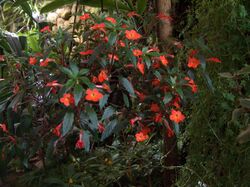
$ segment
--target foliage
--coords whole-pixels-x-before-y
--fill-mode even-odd
[[[245,107],[249,107],[244,104],[244,108],[242,108],[242,102],[248,101],[249,97],[249,75],[247,71],[241,73],[248,68],[247,63],[249,60],[249,28],[250,24],[249,19],[249,10],[250,6],[248,1],[234,1],[226,0],[220,1],[215,0],[211,1],[194,1],[193,8],[189,11],[188,24],[183,32],[186,43],[201,49],[205,53],[216,53],[223,62],[219,68],[207,67],[214,82],[214,86],[215,90],[214,94],[207,92],[206,88],[201,88],[196,101],[191,109],[190,122],[183,137],[188,145],[187,154],[187,162],[183,167],[189,169],[182,169],[177,184],[179,186],[185,186],[189,185],[194,186],[198,184],[212,186],[249,186],[249,141],[242,144],[238,144],[236,139],[241,130],[245,130],[249,123],[249,112]]]

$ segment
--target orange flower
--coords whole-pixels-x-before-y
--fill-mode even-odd
[[[127,39],[130,40],[136,40],[141,38],[142,36],[134,30],[126,30],[125,33]]]
[[[134,11],[131,12],[130,11],[127,15],[128,17],[139,16],[141,16]]]
[[[29,64],[31,65],[35,65],[37,63],[37,59],[34,57],[30,57],[29,60]]]
[[[0,124],[0,130],[1,128],[3,132],[8,133],[7,127],[6,124]]]
[[[183,78],[188,81],[188,84],[186,84],[192,88],[192,92],[195,93],[196,93],[198,89],[197,90],[197,86],[194,81],[195,80],[193,80],[188,77]]]
[[[82,14],[84,15],[80,16],[80,20],[84,21],[90,18],[90,14],[86,13],[87,14]]]
[[[54,62],[55,60],[50,58],[46,58],[45,60],[40,61],[40,65],[41,67],[45,67],[48,66],[49,61],[50,62]]]
[[[85,146],[83,139],[83,132],[81,131],[79,135],[79,138],[75,145],[76,148],[79,149],[83,149]]]
[[[116,24],[117,23],[115,19],[111,17],[107,17],[104,19],[114,24]]]
[[[94,50],[86,50],[88,51],[83,51],[79,52],[79,54],[84,56],[87,55],[93,54]]]
[[[148,134],[144,134],[141,132],[137,133],[136,132],[135,137],[137,142],[142,142],[148,139],[149,138]]]
[[[115,61],[119,61],[119,57],[117,55],[113,54],[108,54],[109,59],[112,60],[113,59]]]
[[[98,81],[101,83],[105,81],[106,80],[108,80],[107,70],[103,70],[99,73],[98,77]]]
[[[212,58],[205,59],[208,61],[217,63],[221,63],[221,60],[215,57],[210,57]]]
[[[185,118],[185,117],[180,111],[172,109],[171,112],[170,116],[170,120],[175,122],[178,123],[183,122]]]
[[[124,42],[122,40],[118,40],[118,45],[121,47],[125,47],[126,46]]]
[[[161,61],[161,62],[164,66],[168,65],[169,62],[168,61],[165,56],[161,56],[159,57]]]
[[[98,81],[98,78],[95,76],[92,77],[92,82],[95,83],[99,82]]]
[[[55,81],[48,82],[46,85],[46,87],[62,87],[62,84],[59,84],[57,80],[53,80]]]
[[[74,98],[72,94],[68,93],[66,93],[66,95],[65,93],[61,99],[60,97],[60,102],[64,104],[66,106],[70,106],[68,105],[74,104]]]
[[[145,69],[145,64],[139,60],[137,63],[137,67],[142,74],[144,75]]]
[[[49,26],[46,26],[39,31],[41,32],[43,33],[44,32],[51,32],[51,30]]]
[[[137,57],[141,56],[143,53],[140,49],[134,49],[133,51],[133,55]]]
[[[96,30],[100,30],[104,32],[105,32],[105,24],[103,23],[99,23],[101,24],[96,24],[89,29]]]
[[[155,113],[160,112],[160,107],[157,105],[159,104],[153,103],[152,102],[150,110],[153,112],[157,112]]]
[[[93,89],[87,89],[86,91],[86,95],[85,99],[89,101],[98,102],[103,96],[103,94],[98,91],[99,90],[95,88]]]
[[[110,86],[109,85],[104,83],[102,86],[104,90],[108,91],[106,92],[111,92]]]
[[[55,127],[52,132],[54,135],[60,137],[61,135],[61,131],[62,123],[61,123]]]
[[[200,63],[199,59],[198,59],[194,57],[189,57],[188,62],[188,67],[191,68],[196,69],[200,64]]]
[[[180,107],[180,101],[181,101],[180,97],[176,96],[172,101],[173,102],[171,102],[173,106],[175,106],[178,110]]]

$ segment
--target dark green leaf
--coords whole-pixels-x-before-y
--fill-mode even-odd
[[[117,33],[115,32],[111,32],[108,37],[108,43],[112,46],[116,41],[117,37]]]
[[[111,121],[106,125],[104,132],[102,133],[101,140],[102,141],[109,137],[113,132],[114,134],[114,130],[117,124],[117,119],[115,119]]]
[[[79,73],[79,75],[84,75],[88,73],[89,71],[89,69],[81,69]]]
[[[166,93],[163,100],[164,104],[168,104],[172,99],[173,97],[171,93]]]
[[[120,79],[120,81],[121,83],[126,90],[133,96],[135,95],[134,89],[132,85],[129,80],[123,77]]]
[[[107,103],[109,96],[109,94],[106,94],[100,99],[99,104],[100,109],[102,109]]]
[[[138,13],[141,14],[145,11],[147,4],[147,0],[137,0],[136,4],[137,10]]]
[[[75,105],[77,106],[82,96],[83,92],[83,88],[80,84],[76,84],[74,88],[74,93]]]
[[[41,9],[41,13],[44,13],[52,11],[65,5],[70,4],[76,2],[76,0],[55,0],[47,4]]]
[[[90,149],[90,132],[88,131],[84,131],[83,138],[84,143],[85,147],[85,149],[88,153]]]
[[[87,105],[86,107],[86,111],[89,118],[91,122],[91,124],[90,128],[94,130],[98,128],[98,118],[96,113],[94,109],[91,107]]]
[[[74,77],[78,77],[77,76],[79,72],[79,69],[75,63],[70,63],[70,68],[72,72]]]
[[[64,117],[63,122],[62,132],[62,136],[64,136],[72,129],[74,120],[74,113],[72,112],[67,112]]]
[[[127,108],[128,106],[128,109],[130,105],[128,96],[127,95],[123,93],[123,100]]]
[[[111,106],[110,106],[105,109],[101,120],[103,120],[107,119],[113,115],[114,113],[115,115],[116,110]]]

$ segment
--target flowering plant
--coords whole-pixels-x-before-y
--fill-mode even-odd
[[[85,12],[80,18],[81,22],[76,33],[77,42],[70,38],[68,33],[59,28],[58,32],[53,32],[48,25],[35,34],[39,37],[35,49],[28,45],[20,57],[14,56],[6,51],[1,60],[10,71],[3,75],[3,79],[0,83],[1,91],[1,103],[2,125],[2,133],[10,137],[13,143],[26,154],[30,154],[28,158],[34,156],[40,148],[44,151],[42,155],[49,152],[52,148],[56,154],[60,145],[65,146],[65,152],[70,146],[66,142],[69,137],[73,138],[76,149],[83,149],[87,151],[105,141],[114,134],[124,140],[141,142],[148,141],[157,133],[163,136],[171,137],[178,133],[179,123],[183,122],[186,117],[182,110],[182,103],[189,97],[196,93],[198,89],[191,72],[203,66],[197,50],[192,50],[182,62],[177,59],[175,54],[160,50],[154,43],[148,41],[136,27],[132,18],[138,14],[132,14],[126,19],[119,17],[115,18],[108,16],[97,17]],[[219,59],[213,57],[208,60],[219,64]],[[22,147],[23,141],[30,145]],[[33,138],[27,138],[28,133]]]

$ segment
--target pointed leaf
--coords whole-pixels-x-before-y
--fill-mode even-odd
[[[134,96],[135,94],[134,89],[130,81],[127,79],[123,77],[120,79],[120,81],[123,86],[130,94]]]
[[[101,120],[103,120],[107,119],[113,115],[114,113],[115,115],[116,110],[111,106],[110,106],[105,109]]]
[[[64,136],[72,129],[74,120],[74,113],[72,112],[67,112],[64,117],[63,122],[62,132],[62,136]]]
[[[94,109],[88,105],[86,107],[86,111],[89,118],[91,122],[91,126],[89,126],[90,128],[94,130],[98,128],[98,118],[96,113]]]
[[[109,94],[105,94],[101,99],[99,102],[99,106],[101,110],[107,103],[109,96]]]
[[[76,84],[74,88],[74,93],[75,105],[77,106],[79,102],[81,99],[83,92],[83,88],[80,84]]]
[[[114,134],[114,131],[118,121],[116,120],[118,119],[115,119],[111,121],[106,125],[104,132],[102,134],[101,141],[102,141],[109,137],[113,132]]]

